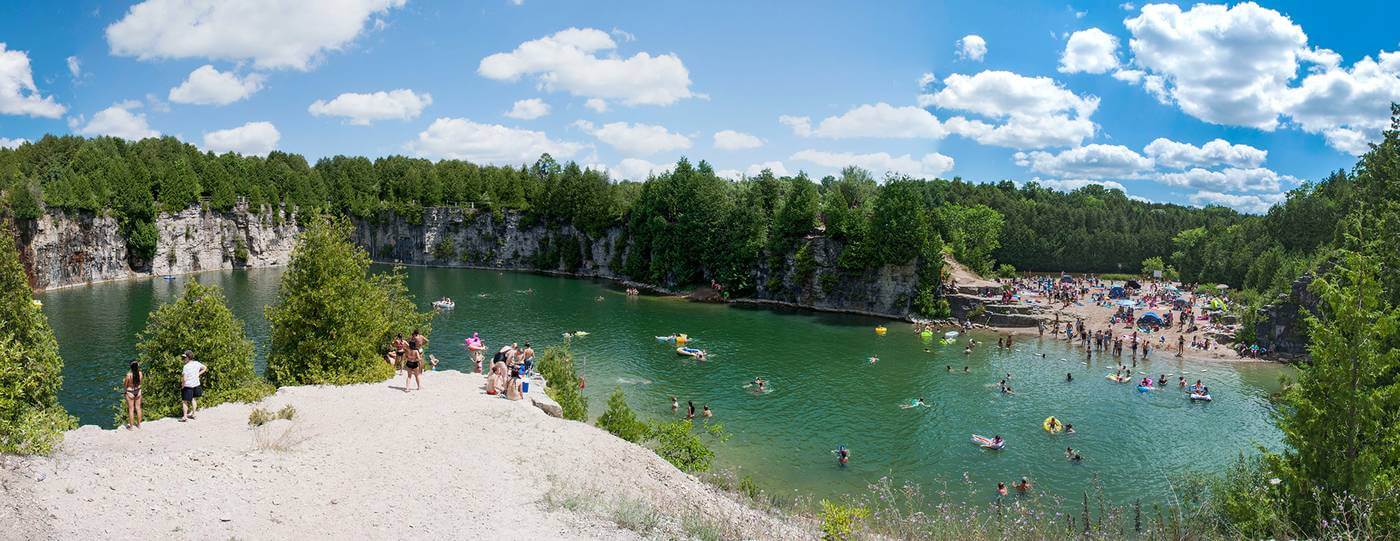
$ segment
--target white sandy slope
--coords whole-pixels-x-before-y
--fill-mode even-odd
[[[146,422],[140,430],[102,430],[89,426],[69,432],[61,449],[51,457],[5,458],[6,468],[1,469],[0,538],[12,539],[636,539],[639,535],[608,520],[609,508],[626,499],[640,499],[669,516],[655,535],[683,537],[680,516],[696,513],[739,529],[731,535],[748,538],[807,538],[811,533],[753,510],[674,468],[651,452],[586,424],[550,417],[526,400],[514,402],[483,394],[481,375],[449,371],[424,374],[424,391],[402,392],[399,381],[339,387],[313,386],[283,388],[259,405],[274,410],[289,403],[299,411],[294,421],[278,421],[255,430],[246,423],[253,405],[229,404],[200,411],[197,419],[182,424],[173,418]],[[586,505],[549,504],[569,497]],[[291,446],[285,450],[268,448],[278,440]]]

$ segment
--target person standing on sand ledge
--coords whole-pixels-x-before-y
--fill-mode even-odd
[[[200,377],[207,372],[207,367],[194,359],[194,353],[190,350],[184,350],[183,357],[185,362],[182,368],[181,384],[182,398],[182,416],[179,422],[185,422],[189,419],[194,419],[197,408],[197,399],[202,396],[202,390]]]
[[[141,385],[143,378],[138,361],[134,360],[130,362],[130,370],[124,379],[123,385],[124,391],[124,401],[127,409],[128,421],[126,428],[131,429],[133,426],[139,430],[143,418],[142,409],[142,396]]]

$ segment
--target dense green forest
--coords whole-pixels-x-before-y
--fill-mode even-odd
[[[155,252],[154,216],[203,202],[214,210],[227,210],[243,199],[254,209],[284,205],[293,211],[326,210],[362,219],[380,219],[390,212],[415,220],[425,207],[450,205],[523,211],[532,219],[555,225],[569,224],[591,236],[618,225],[640,249],[624,268],[634,277],[679,285],[714,278],[744,290],[741,276],[767,252],[794,247],[806,235],[822,232],[843,243],[842,267],[856,270],[883,263],[906,263],[925,250],[946,246],[975,267],[990,271],[995,261],[1022,269],[1046,271],[1135,272],[1148,257],[1171,258],[1181,231],[1224,231],[1251,221],[1226,208],[1199,209],[1131,200],[1121,192],[1092,186],[1067,194],[1033,184],[1018,187],[1010,182],[983,184],[954,180],[877,179],[856,167],[815,181],[802,174],[779,178],[768,172],[738,181],[717,177],[709,164],[681,161],[672,171],[642,182],[613,182],[605,173],[560,163],[545,155],[533,164],[506,167],[392,156],[377,158],[334,156],[311,164],[302,156],[277,151],[263,157],[205,153],[170,136],[133,142],[107,137],[47,136],[36,142],[0,151],[0,191],[19,220],[36,219],[43,208],[113,213],[120,220],[133,255],[147,259]]]

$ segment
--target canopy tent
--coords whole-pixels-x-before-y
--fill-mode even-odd
[[[1109,297],[1112,299],[1126,298],[1126,293],[1125,289],[1121,286],[1113,286],[1109,291]]]
[[[1190,305],[1190,302],[1186,299],[1182,297],[1177,297],[1171,301],[1173,307],[1177,309],[1184,309]]]
[[[1154,312],[1147,312],[1138,318],[1138,323],[1154,323],[1159,325],[1164,324],[1165,320],[1160,316]]]
[[[1213,298],[1209,301],[1208,305],[1211,309],[1216,310],[1223,310],[1227,308],[1226,304],[1219,298]]]

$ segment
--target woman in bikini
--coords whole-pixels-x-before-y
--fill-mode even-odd
[[[410,381],[416,382],[416,389],[421,391],[421,374],[422,356],[419,347],[419,343],[416,339],[408,341],[407,346],[408,347],[406,361],[404,365],[406,373],[404,388],[405,393],[409,390],[408,385]]]
[[[126,428],[130,429],[134,426],[139,429],[143,419],[142,406],[142,393],[141,386],[143,375],[139,367],[138,361],[133,360],[130,364],[130,369],[124,378],[123,384],[124,390],[124,399],[128,415],[128,421]]]
[[[404,364],[407,357],[408,342],[404,340],[401,333],[395,335],[395,339],[391,342],[391,348],[395,353],[394,358],[396,372],[404,370]]]

